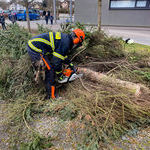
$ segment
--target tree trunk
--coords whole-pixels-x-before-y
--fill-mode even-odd
[[[136,97],[138,97],[141,93],[141,89],[146,89],[144,90],[148,91],[148,88],[143,85],[137,84],[131,82],[125,81],[118,79],[116,79],[112,77],[110,77],[104,74],[96,72],[86,68],[78,68],[79,73],[80,72],[83,72],[85,76],[93,80],[102,82],[103,83],[109,83],[111,86],[111,84],[115,86],[123,87],[128,89],[132,92],[133,92]]]
[[[28,4],[26,4],[26,16],[27,24],[29,32],[31,32],[30,24],[29,13]]]
[[[98,0],[98,31],[102,30],[101,29],[101,0]]]
[[[53,6],[54,18],[54,19],[55,24],[57,19],[56,16],[56,0],[53,0]]]

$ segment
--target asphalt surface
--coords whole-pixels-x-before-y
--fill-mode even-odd
[[[135,44],[136,43],[147,45],[150,45],[150,28],[145,28],[129,27],[102,27],[102,28],[107,34],[111,36],[122,37],[124,40],[129,38],[134,40]]]
[[[134,40],[135,44],[136,43],[147,45],[150,45],[150,28],[145,28],[129,27],[115,27],[109,26],[106,26],[102,27],[102,30],[110,36],[121,37],[125,40],[129,38],[133,40]],[[37,24],[43,25],[45,27],[52,29],[54,31],[56,31],[60,29],[60,24],[65,22],[67,20],[64,18],[59,19],[61,20],[57,20],[57,23],[55,23],[52,25],[50,25],[50,21],[48,25],[46,25],[46,23],[44,19],[33,21],[31,21],[31,28],[32,30],[36,30],[38,29],[38,25]],[[25,21],[17,21],[17,22],[19,25],[24,27],[27,28],[27,22]],[[8,19],[6,22],[7,24],[11,23]]]

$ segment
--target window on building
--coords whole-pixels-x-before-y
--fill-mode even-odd
[[[148,0],[138,0],[136,4],[136,7],[146,7],[147,1]]]
[[[110,9],[150,9],[150,0],[110,0]]]

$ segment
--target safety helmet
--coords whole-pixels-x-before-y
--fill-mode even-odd
[[[85,34],[83,30],[79,29],[75,29],[74,31],[73,29],[73,33],[74,33],[76,38],[73,39],[73,43],[75,44],[82,43],[85,38]]]

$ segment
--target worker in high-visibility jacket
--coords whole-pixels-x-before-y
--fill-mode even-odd
[[[32,63],[36,63],[38,61],[42,59],[45,65],[46,65],[45,78],[45,82],[47,94],[47,98],[51,98],[53,99],[56,97],[55,92],[55,75],[57,75],[58,79],[59,80],[63,80],[62,68],[62,64],[67,64],[74,69],[73,66],[73,65],[69,60],[67,56],[75,47],[77,47],[81,46],[84,39],[85,39],[85,35],[83,31],[80,29],[75,29],[71,34],[67,34],[58,32],[54,33],[55,32],[44,33],[34,37],[30,40],[28,42],[28,46],[27,50],[29,55],[31,58]]]

